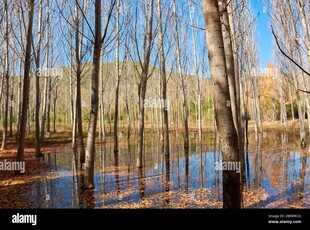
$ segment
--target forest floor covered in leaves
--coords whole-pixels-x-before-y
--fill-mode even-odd
[[[15,171],[5,170],[0,171],[0,208],[29,208],[33,206],[28,199],[26,195],[30,188],[32,183],[37,180],[45,178],[48,171],[48,167],[41,159],[36,157],[34,152],[34,148],[27,147],[24,151],[25,151],[25,155],[24,159],[25,163],[25,173],[15,173]],[[12,162],[16,161],[17,150],[15,146],[9,145],[7,150],[0,150],[0,161]],[[53,147],[45,147],[41,150],[44,152],[49,152],[53,151]]]

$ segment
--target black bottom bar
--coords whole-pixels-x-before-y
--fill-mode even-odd
[[[167,225],[171,225],[183,227],[204,226],[226,226],[230,227],[239,226],[282,226],[301,227],[310,226],[310,209],[256,209],[226,210],[218,209],[214,210],[198,209],[166,209],[162,210],[148,209],[131,210],[121,209],[66,209],[0,209],[0,225],[8,227],[11,229],[18,229],[33,228],[42,229],[42,227],[63,227],[68,224],[70,227],[89,227],[93,226],[110,227],[111,226],[118,227],[122,226],[127,227],[163,227]],[[31,222],[31,215],[36,215],[36,226],[29,223],[12,223],[12,220],[19,221],[26,221]],[[1,227],[0,229],[6,229]]]

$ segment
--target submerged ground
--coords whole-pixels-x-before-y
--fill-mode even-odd
[[[171,142],[170,150],[171,154],[169,169],[164,160],[162,144],[159,133],[155,132],[146,134],[144,169],[140,171],[135,168],[136,152],[136,139],[133,135],[129,144],[124,136],[120,138],[120,150],[118,156],[118,161],[115,161],[112,139],[108,137],[105,142],[97,143],[96,157],[95,189],[84,191],[80,188],[82,178],[79,163],[79,155],[77,150],[72,149],[70,144],[54,143],[43,149],[44,157],[39,159],[34,157],[33,148],[29,147],[25,151],[26,173],[22,175],[16,175],[10,171],[2,171],[0,175],[0,208],[222,208],[222,174],[220,170],[216,170],[216,162],[221,162],[221,153],[211,134],[204,134],[202,146],[197,144],[197,133],[191,133],[191,141],[188,157],[184,152],[181,135],[177,137],[175,133],[170,134]],[[268,135],[263,135],[262,139],[255,144],[250,144],[248,152],[248,167],[246,171],[246,179],[243,194],[243,208],[310,208],[310,159],[308,150],[299,149],[298,140],[283,132],[269,132]],[[0,161],[15,159],[16,151],[13,147],[9,150],[0,152]],[[255,143],[255,139],[251,135],[249,143]]]

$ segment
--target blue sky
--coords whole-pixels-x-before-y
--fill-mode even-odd
[[[258,12],[260,14],[259,15],[257,27],[257,34],[259,51],[260,65],[261,68],[265,68],[267,63],[269,62],[274,63],[273,48],[273,38],[270,29],[270,24],[269,22],[270,18],[268,14],[268,8],[264,9],[264,5],[262,1],[263,0],[252,0],[252,6],[256,16]]]

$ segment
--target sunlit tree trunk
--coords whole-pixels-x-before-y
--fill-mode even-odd
[[[19,130],[19,138],[17,154],[17,161],[23,161],[24,159],[24,149],[25,133],[27,118],[28,107],[29,105],[30,80],[29,73],[30,75],[31,55],[32,35],[34,12],[34,0],[29,0],[29,9],[28,21],[27,40],[25,54],[24,80],[23,89],[23,98],[22,109],[21,120]]]
[[[194,60],[194,67],[196,78],[196,85],[197,105],[197,110],[198,132],[198,140],[201,145],[202,137],[201,116],[201,80],[199,76],[198,68],[197,51],[197,43],[194,31],[195,29],[196,28],[192,27],[192,41]],[[192,25],[194,25],[193,18],[194,9],[192,6],[191,1],[189,1],[190,21]]]
[[[14,104],[14,99],[15,85],[15,81],[16,77],[14,77],[16,76],[12,77],[11,90],[9,103],[10,111],[9,117],[10,121],[9,128],[9,137],[12,137],[13,135],[13,109],[15,105]],[[13,69],[15,69],[15,60],[12,65],[13,65]],[[1,102],[1,98],[0,100]]]
[[[227,102],[230,101],[230,96],[227,75],[224,45],[224,40],[222,35],[222,31],[219,8],[217,0],[203,0],[204,17],[206,29],[206,35],[209,57],[211,77],[214,84],[214,99],[217,129],[218,130],[221,142],[221,148],[223,156],[223,162],[239,162],[239,151],[238,138],[230,106],[227,106]],[[240,174],[235,171],[231,171],[223,170],[223,208],[241,208],[240,178]]]
[[[150,62],[151,50],[153,35],[153,10],[154,0],[150,0],[148,12],[146,18],[145,28],[145,32],[143,40],[144,47],[143,52],[144,52],[142,64],[142,71],[140,75],[140,81],[138,87],[139,102],[138,107],[138,146],[137,167],[140,168],[143,166],[142,159],[143,154],[144,132],[144,119],[145,121],[144,115],[145,109],[144,104],[147,86],[147,82],[149,75],[149,66]]]
[[[44,84],[43,101],[43,105],[41,117],[41,142],[44,142],[45,136],[46,117],[48,104],[49,84],[49,78],[50,78],[46,72],[44,75]],[[49,56],[50,46],[49,41],[50,33],[49,29],[50,25],[50,16],[49,5],[47,5],[46,21],[46,25],[45,29],[46,33],[46,40],[47,42],[45,50],[45,62],[46,68],[47,70],[50,66],[50,54]]]
[[[183,115],[184,135],[184,149],[187,151],[189,147],[189,138],[188,119],[188,114],[187,101],[186,84],[186,80],[184,75],[182,71],[181,57],[181,53],[179,37],[178,14],[177,15],[178,9],[177,2],[178,1],[174,0],[174,19],[176,46],[177,58],[177,62],[179,73],[179,77],[181,81],[182,94],[183,100],[182,107],[183,105]]]
[[[160,71],[161,75],[162,95],[162,110],[164,121],[164,149],[166,161],[169,161],[170,156],[169,147],[169,126],[168,121],[169,123],[168,114],[168,109],[167,92],[167,88],[166,67],[166,61],[164,49],[164,37],[163,28],[162,15],[162,11],[161,6],[162,8],[161,0],[157,0],[157,7],[159,23],[159,36],[160,56],[160,66],[161,70]]]
[[[227,106],[231,107],[234,124],[237,133],[238,135],[238,124],[237,120],[238,114],[237,109],[236,90],[235,73],[234,64],[234,60],[232,46],[231,34],[230,27],[227,10],[227,4],[226,0],[219,1],[219,2],[221,17],[221,22],[223,34],[224,45],[226,64],[227,73],[229,88],[230,97],[230,101],[227,101]]]
[[[81,79],[82,71],[81,67],[82,63],[81,64],[82,58],[82,51],[80,33],[84,34],[83,33],[83,27],[81,31],[80,28],[80,16],[79,16],[77,3],[76,2],[75,9],[75,42],[76,74],[76,120],[78,135],[79,140],[80,160],[80,164],[82,165],[85,161],[85,153],[83,136],[82,119],[81,97]]]
[[[119,34],[120,29],[119,26],[119,20],[120,0],[117,0],[116,13],[116,50],[115,54],[116,62],[116,79],[115,98],[114,118],[114,152],[117,153],[118,151],[118,125],[119,107],[119,95],[120,77],[121,79],[120,73],[119,54],[120,43]]]
[[[40,98],[40,77],[41,79],[40,72],[40,59],[41,51],[42,29],[42,18],[43,4],[42,0],[40,2],[39,9],[38,30],[38,40],[36,53],[35,60],[36,69],[35,76],[35,92],[36,97],[35,98],[36,102],[35,115],[35,152],[36,156],[40,156],[41,154],[41,149],[40,128]]]
[[[94,187],[94,174],[95,152],[95,145],[96,129],[98,110],[98,85],[99,81],[100,61],[100,56],[102,47],[101,34],[101,0],[95,0],[95,35],[94,44],[93,63],[93,67],[91,81],[91,103],[90,120],[88,130],[86,150],[85,168],[84,179],[84,187],[85,189]]]
[[[5,0],[3,2],[4,6],[5,16],[5,32],[4,36],[5,44],[5,59],[4,74],[3,78],[4,94],[4,103],[3,122],[3,135],[1,148],[2,150],[6,149],[8,133],[8,116],[9,96],[9,7],[8,2],[9,1]]]

